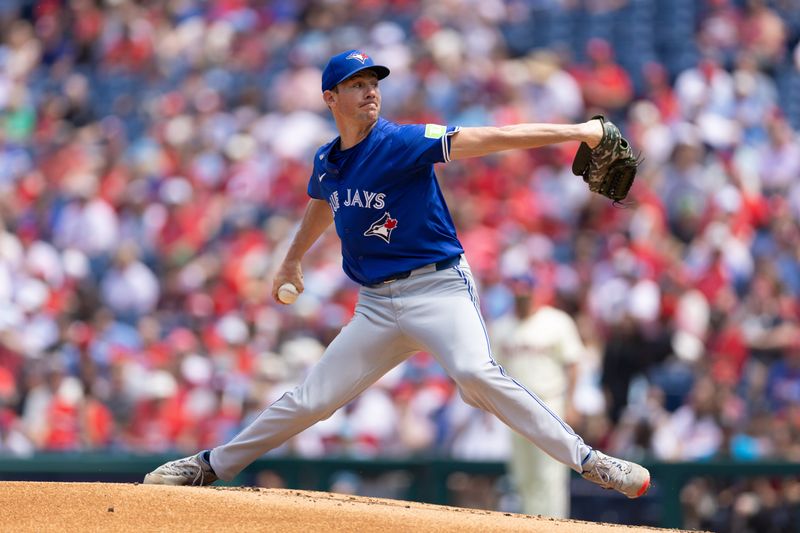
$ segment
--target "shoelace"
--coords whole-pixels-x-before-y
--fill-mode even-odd
[[[183,459],[176,461],[173,467],[178,474],[183,475],[188,472],[190,475],[194,475],[191,485],[193,486],[198,485],[198,479],[202,486],[205,478],[205,473],[202,467],[194,463],[191,458],[188,459]]]
[[[603,483],[605,485],[610,485],[612,476],[612,469],[615,468],[623,475],[630,472],[630,467],[621,462],[608,458],[602,457],[604,458],[598,458],[592,469],[592,473],[596,475]]]

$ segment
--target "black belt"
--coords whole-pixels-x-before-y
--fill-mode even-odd
[[[370,285],[370,287],[375,287],[395,281],[411,277],[415,272],[419,271],[418,273],[425,271],[441,271],[455,266],[459,264],[461,258],[460,254],[441,261],[415,269],[391,275],[388,278]]]

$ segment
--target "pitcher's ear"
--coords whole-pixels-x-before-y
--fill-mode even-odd
[[[330,90],[326,90],[323,94],[323,99],[327,106],[330,107],[335,101],[334,91]]]

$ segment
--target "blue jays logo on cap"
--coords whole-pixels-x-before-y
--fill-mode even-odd
[[[390,71],[387,67],[375,64],[371,57],[359,50],[352,49],[331,57],[322,73],[322,91],[330,90],[340,83],[351,77],[360,71],[369,69],[376,73],[379,80],[384,78],[389,75]]]
[[[362,65],[370,57],[365,54],[359,51],[353,51],[348,55],[346,59],[354,59],[360,61]]]

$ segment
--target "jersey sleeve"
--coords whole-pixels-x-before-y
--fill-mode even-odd
[[[400,137],[402,149],[402,161],[406,161],[412,166],[427,165],[450,161],[451,136],[459,131],[459,127],[430,124],[415,124],[401,127],[398,133]]]
[[[315,199],[324,200],[324,198],[318,177],[318,172],[315,165],[314,165],[308,184],[307,192],[310,197]]]

